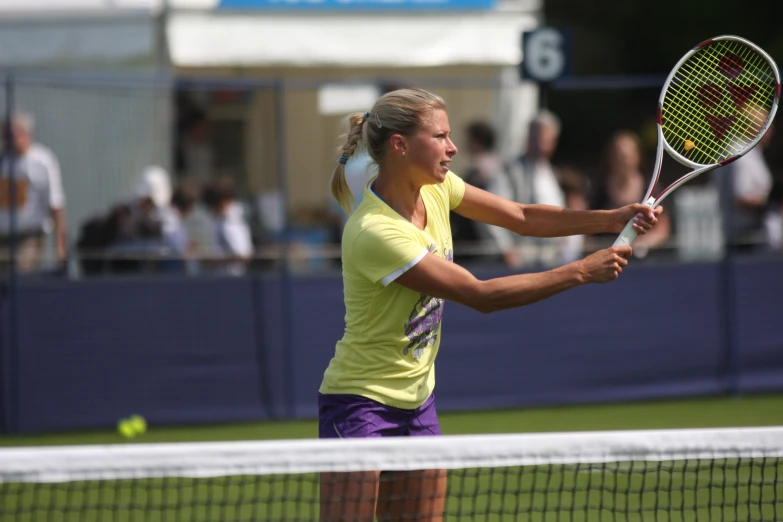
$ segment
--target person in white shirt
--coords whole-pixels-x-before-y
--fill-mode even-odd
[[[540,111],[529,124],[528,143],[526,153],[508,167],[508,175],[496,177],[487,187],[488,191],[518,203],[529,204],[544,204],[565,207],[565,197],[551,163],[551,159],[555,153],[560,133],[560,119],[549,111]],[[561,261],[560,249],[563,242],[562,238],[532,238],[519,236],[499,227],[488,227],[488,232],[494,240],[508,266],[514,268],[527,264],[537,264],[554,265]]]
[[[774,183],[770,192],[768,209],[764,216],[765,239],[769,247],[774,250],[783,250],[783,183]]]
[[[195,185],[187,180],[179,183],[172,195],[171,203],[162,214],[162,231],[164,244],[170,249],[173,256],[179,259],[183,259],[192,253],[195,246],[189,236],[186,222],[196,206],[199,195]]]
[[[46,233],[54,231],[56,254],[59,262],[63,263],[67,256],[67,244],[64,194],[59,163],[54,153],[46,147],[34,141],[34,118],[25,112],[12,115],[10,123],[6,121],[3,126],[4,149],[0,166],[0,244],[2,264],[5,268],[10,261],[11,217],[11,179],[15,180],[15,205],[16,252],[17,270],[21,273],[32,272],[39,267]]]
[[[203,201],[213,218],[214,234],[214,246],[219,259],[212,263],[208,263],[215,267],[214,272],[225,275],[240,276],[246,273],[248,263],[253,253],[253,247],[250,229],[245,219],[243,207],[236,201],[236,195],[233,182],[227,178],[221,178],[208,183],[204,190]]]
[[[724,230],[731,247],[740,250],[752,249],[756,241],[764,241],[765,218],[770,194],[773,184],[773,177],[764,156],[764,151],[769,145],[774,135],[774,125],[771,125],[759,144],[742,157],[725,168],[719,170],[716,176],[721,190]]]

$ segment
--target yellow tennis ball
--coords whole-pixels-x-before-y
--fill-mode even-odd
[[[129,418],[129,421],[136,435],[138,435],[146,433],[147,427],[147,423],[143,416],[138,415],[134,415]]]
[[[686,140],[684,143],[684,147],[686,151],[688,151],[692,150],[695,146],[694,142],[690,141],[691,140]]]
[[[129,419],[121,419],[118,423],[117,429],[119,434],[126,439],[130,439],[136,436],[136,432],[132,424]]]

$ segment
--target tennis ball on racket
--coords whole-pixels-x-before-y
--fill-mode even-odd
[[[117,429],[119,434],[126,439],[130,439],[135,437],[136,433],[132,423],[131,423],[129,419],[121,419],[118,423]]]
[[[137,415],[132,415],[128,420],[135,434],[138,435],[146,433],[147,427],[147,423],[143,416]]]
[[[689,140],[685,140],[684,145],[685,150],[688,151],[692,150],[695,146],[694,142],[693,142]]]

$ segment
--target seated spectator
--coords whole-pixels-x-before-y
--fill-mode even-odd
[[[83,226],[78,244],[79,250],[82,256],[82,269],[85,274],[100,272],[139,272],[156,258],[168,254],[163,239],[163,223],[171,198],[171,186],[168,173],[163,168],[156,166],[149,166],[142,172],[133,192],[133,198],[112,208],[107,215],[92,218]]]
[[[214,273],[236,276],[244,275],[253,252],[253,247],[250,229],[244,217],[244,210],[237,200],[234,184],[229,178],[221,178],[208,183],[204,190],[203,201],[212,216],[213,222],[215,253],[218,259],[213,259],[208,263]]]
[[[178,185],[172,196],[171,205],[162,212],[162,231],[163,241],[177,257],[183,258],[193,252],[193,245],[189,238],[185,222],[192,213],[199,198],[199,193],[194,184],[184,180]]]
[[[169,256],[173,258],[171,262],[166,263],[166,271],[195,273],[198,269],[196,260],[192,258],[198,254],[196,242],[191,236],[187,223],[194,210],[199,198],[199,193],[195,184],[188,181],[184,181],[179,183],[172,196],[171,205],[162,212],[162,241],[169,252]]]

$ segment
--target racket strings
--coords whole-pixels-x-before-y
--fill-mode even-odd
[[[724,155],[728,156],[734,151],[739,151],[745,143],[737,143],[736,137],[742,134],[746,136],[755,136],[762,127],[758,124],[756,129],[750,128],[748,124],[749,119],[737,118],[736,114],[720,117],[705,111],[705,117],[716,139],[705,142],[703,136],[698,139],[702,144],[713,145],[707,147],[713,158],[718,158]],[[694,88],[688,89],[689,84],[687,76],[682,74],[680,80],[682,94],[687,95],[687,100],[677,100],[676,96],[672,99],[679,101],[677,105],[680,111],[685,111],[692,105],[698,103],[714,109],[719,108],[720,103],[725,97],[715,86],[716,81],[720,81],[724,78],[716,78],[715,69],[709,71],[704,60],[692,60],[684,65],[682,70],[690,76],[705,80],[697,92]],[[685,129],[679,128],[680,131],[684,130],[689,133],[698,133],[696,122],[690,118],[689,124]],[[731,135],[727,147],[716,147],[715,141],[721,141],[727,134]],[[730,65],[740,68],[741,64],[731,60]],[[736,46],[731,51],[739,51],[748,50],[748,48],[740,49]],[[732,134],[729,132],[732,127],[740,130]],[[726,114],[726,108],[721,106],[722,112]],[[747,52],[745,57],[739,57],[743,60],[749,56]],[[731,55],[727,52],[723,57]],[[738,107],[742,104],[734,102]],[[706,95],[710,97],[705,100]]]
[[[678,88],[677,92],[678,96],[670,96],[665,106],[672,111],[665,111],[666,121],[665,128],[678,131],[676,134],[681,144],[688,140],[698,144],[698,148],[694,150],[693,156],[702,156],[707,155],[714,158],[722,153],[707,133],[710,129],[704,129],[697,119],[689,117],[693,106],[699,103],[697,92],[689,88],[689,84],[697,73],[681,69],[675,76],[673,82]]]
[[[730,51],[737,51],[744,54],[740,56],[744,63],[750,62],[751,70],[739,63],[732,61],[735,66],[743,68],[743,74],[747,74],[751,75],[753,82],[748,85],[753,88],[747,96],[741,98],[741,93],[746,91],[740,91],[740,87],[730,83],[725,84],[730,97],[736,106],[741,109],[746,109],[746,113],[756,110],[752,117],[741,120],[744,124],[743,130],[747,131],[747,136],[754,137],[763,129],[763,125],[759,123],[759,116],[762,122],[767,118],[761,114],[755,99],[749,105],[748,101],[755,93],[762,82],[769,82],[769,78],[765,79],[755,75],[754,71],[760,67],[769,71],[770,69],[766,61],[752,49],[746,45],[742,45],[737,42],[731,42],[735,45],[728,44]],[[756,124],[754,129],[753,125],[754,121]]]
[[[760,66],[765,69],[770,69],[765,60],[749,47],[732,41],[727,47],[730,52],[724,54],[718,59],[720,64],[721,60],[728,60],[742,72],[736,76],[745,76],[746,84],[750,75],[750,85],[753,89],[745,97],[741,97],[742,92],[747,93],[742,87],[729,82],[725,83],[729,98],[740,110],[748,105],[748,101],[757,91],[757,86],[763,82],[769,82],[770,78],[763,78],[756,76],[753,70]],[[714,88],[705,92],[703,88],[699,90],[698,96],[709,95],[714,107],[725,97],[713,85],[718,82],[708,80],[704,86],[708,85]],[[704,60],[687,63],[682,66],[687,69],[690,64],[692,75],[713,76],[715,71],[707,70]],[[748,62],[752,68],[748,69],[731,58],[732,55],[738,56],[743,62]],[[712,50],[713,60],[717,58],[718,52]],[[751,100],[750,111],[758,100]],[[753,132],[755,134],[763,127],[759,125]],[[757,115],[761,115],[761,111],[756,111]],[[694,71],[697,66],[699,71]],[[721,77],[718,81],[725,80]]]
[[[716,79],[719,81],[723,78],[716,78],[714,72],[706,69],[704,60],[700,61],[691,60],[691,63],[686,64],[684,71],[692,76],[695,76],[705,80],[703,85],[698,92],[693,89],[688,89],[689,85],[687,78],[684,82],[680,77],[681,94],[687,95],[688,101],[676,100],[681,102],[677,105],[682,112],[689,104],[697,103],[697,98],[702,105],[713,106],[717,106],[723,97],[722,93],[716,92],[716,88],[713,87]],[[727,134],[732,126],[735,126],[735,135],[745,134],[756,135],[763,126],[757,124],[755,129],[749,126],[750,119],[738,118],[733,114],[723,118],[717,117],[705,112],[705,116],[713,132],[716,133],[716,137]],[[683,129],[687,132],[692,133],[697,131],[696,122],[692,119],[688,121],[689,124]],[[713,147],[709,147],[713,155],[720,155],[723,151],[712,143]],[[741,64],[732,61],[727,65],[739,68]],[[740,49],[738,45],[733,47],[732,51],[747,51],[747,49]],[[751,56],[746,52],[744,57],[740,56],[741,61]],[[736,138],[728,143],[736,144]],[[709,99],[704,100],[705,95],[709,96]],[[708,85],[710,89],[705,89]],[[735,105],[741,105],[736,102]],[[737,146],[731,148],[737,149]]]
[[[713,141],[708,136],[703,134],[703,131],[695,120],[668,116],[667,111],[664,111],[664,134],[668,142],[676,149],[685,149],[676,145],[688,141],[698,144],[698,148],[694,149],[692,156],[703,156],[714,157],[720,155],[722,152],[715,147]],[[690,105],[692,101],[676,98],[672,98],[667,105],[670,111],[684,114],[691,110]],[[678,139],[676,141],[666,134],[673,132]],[[695,157],[690,158],[700,164]]]
[[[738,153],[755,140],[765,127],[775,97],[775,77],[773,69],[766,59],[749,46],[737,41],[719,41],[697,51],[676,71],[664,96],[663,111],[663,125],[664,137],[671,147],[695,163],[708,164],[715,163]],[[691,148],[686,150],[686,142],[690,142]]]
[[[740,89],[731,83],[726,83],[725,85],[731,99],[738,108],[744,108],[747,104],[747,99],[737,101],[739,96],[734,94]],[[744,52],[746,56],[739,56],[743,61],[747,58],[753,58],[755,54],[749,47],[742,45],[741,48],[734,47],[729,50]],[[718,91],[710,90],[709,94],[716,107],[720,104],[720,101],[725,97]],[[705,70],[704,62],[694,62],[699,68],[700,73],[706,75],[710,74],[710,71]],[[714,124],[722,126],[721,130],[728,131],[728,126],[719,121],[715,121]],[[757,87],[762,80],[761,78],[754,77],[755,83],[751,83],[752,87]],[[756,130],[751,130],[750,135],[754,136],[763,128],[759,126]],[[742,67],[742,64],[730,59],[729,59],[738,68]],[[703,90],[699,89],[699,95],[703,95]],[[737,125],[743,125],[741,118]],[[745,125],[744,130],[749,131],[747,125]],[[705,113],[705,117],[710,117],[709,113]],[[711,82],[704,85],[710,85],[715,86]],[[728,52],[725,56],[732,56]],[[751,76],[754,73],[750,72]]]

